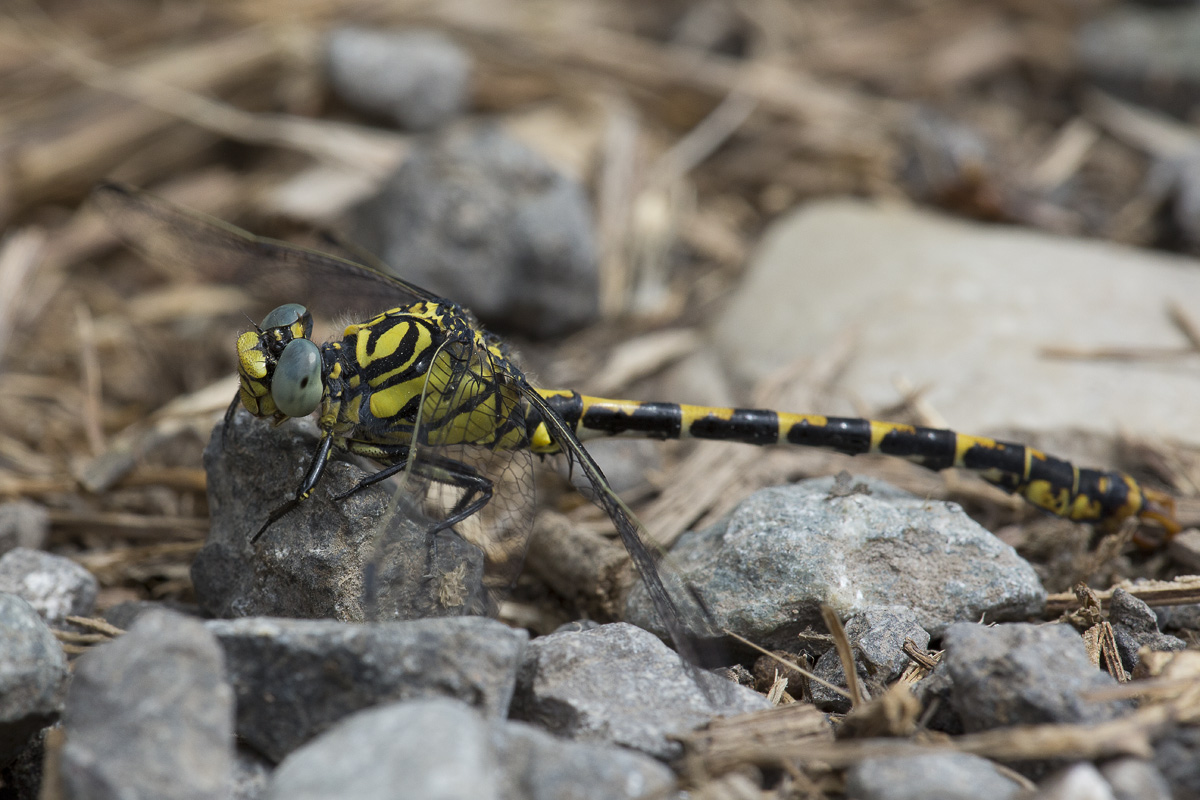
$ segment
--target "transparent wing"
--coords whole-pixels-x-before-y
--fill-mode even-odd
[[[397,566],[406,557],[397,543],[410,537],[413,523],[426,530],[428,570],[423,580],[434,582],[430,590],[444,606],[440,613],[496,614],[499,603],[518,577],[532,530],[534,491],[532,456],[526,445],[520,392],[488,351],[468,341],[448,342],[439,349],[428,372],[420,411],[408,457],[389,513],[378,527],[373,557],[368,570],[366,606],[377,619],[400,615],[404,589],[396,583]]]
[[[601,469],[576,437],[567,424],[542,397],[525,381],[526,398],[543,420],[551,436],[570,460],[573,468],[578,468],[590,486],[589,499],[605,511],[612,521],[655,608],[662,626],[679,653],[692,665],[714,665],[723,656],[723,649],[718,643],[722,638],[701,598],[665,560],[662,552],[648,541],[640,521],[611,488]],[[701,682],[701,686],[707,690],[708,684]]]
[[[105,215],[115,231],[132,247],[154,262],[181,265],[213,280],[242,286],[272,304],[301,301],[317,314],[332,316],[350,312],[364,318],[381,310],[420,301],[442,302],[434,294],[384,272],[380,263],[368,266],[350,259],[254,235],[228,223],[175,205],[133,188],[113,183],[102,183],[93,190],[92,203]]]

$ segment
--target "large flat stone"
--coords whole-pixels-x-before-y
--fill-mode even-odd
[[[1185,345],[1164,311],[1170,301],[1190,309],[1200,308],[1200,262],[1095,241],[1075,240],[1007,227],[972,224],[899,206],[842,200],[807,205],[777,222],[767,234],[744,281],[710,331],[724,362],[740,378],[751,382],[789,363],[825,352],[848,331],[856,335],[857,351],[837,389],[844,402],[819,412],[853,413],[852,400],[872,409],[888,406],[900,398],[893,382],[898,374],[927,391],[925,396],[952,426],[964,432],[1032,435],[1079,429],[1103,438],[1121,431],[1200,444],[1200,415],[1194,370],[1165,361],[1051,360],[1041,354],[1046,347],[1170,348]],[[1103,459],[1103,449],[1082,454]]]

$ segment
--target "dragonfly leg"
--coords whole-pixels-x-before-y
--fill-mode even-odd
[[[418,461],[415,466],[416,472],[426,479],[462,489],[464,493],[456,502],[447,516],[431,528],[431,534],[447,529],[479,512],[491,501],[493,494],[493,483],[470,465],[449,459],[433,457]]]
[[[269,527],[281,518],[300,505],[304,500],[308,498],[325,470],[332,452],[333,439],[331,434],[324,433],[303,480],[294,497],[271,512],[267,520],[251,538],[251,544],[256,543]]]
[[[479,512],[490,502],[493,494],[493,483],[470,465],[451,459],[423,453],[411,466],[414,473],[425,480],[455,487],[462,490],[463,494],[455,503],[447,517],[436,523],[430,530],[430,534],[445,530]],[[352,441],[348,448],[353,452],[369,457],[387,464],[384,468],[364,478],[347,491],[334,496],[334,501],[340,501],[369,486],[385,480],[410,468],[410,450],[408,445],[370,445],[360,448]]]
[[[388,464],[384,468],[362,479],[348,490],[333,496],[333,500],[339,502],[347,498],[365,488],[385,480],[405,470],[408,466],[409,454],[409,448],[405,445],[397,445],[388,447],[372,446],[370,453],[359,453]],[[358,452],[352,445],[351,452]]]
[[[233,418],[236,413],[237,409],[241,404],[240,393],[236,393],[233,398],[223,417],[223,423],[221,429],[221,442],[224,443],[226,431],[231,423]]]

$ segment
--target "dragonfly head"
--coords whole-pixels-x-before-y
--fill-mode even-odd
[[[244,407],[257,417],[274,417],[279,421],[292,417],[304,417],[316,409],[323,397],[322,362],[320,349],[311,339],[313,320],[306,308],[298,304],[286,304],[271,311],[255,329],[242,334],[237,343],[240,386],[239,396]]]

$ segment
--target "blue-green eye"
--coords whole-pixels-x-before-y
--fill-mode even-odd
[[[300,304],[290,303],[279,306],[272,311],[262,320],[261,329],[265,330],[277,327],[287,327],[299,320],[307,313],[307,308]]]
[[[271,396],[280,412],[291,417],[305,417],[316,409],[323,397],[323,387],[321,379],[321,355],[318,346],[309,339],[294,339],[286,345],[278,360],[271,381]]]

